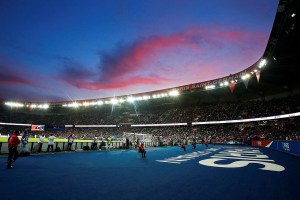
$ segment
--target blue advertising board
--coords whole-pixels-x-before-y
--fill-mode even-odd
[[[281,141],[273,141],[269,148],[281,151],[292,154],[299,156],[300,156],[300,141],[293,141],[283,140]]]

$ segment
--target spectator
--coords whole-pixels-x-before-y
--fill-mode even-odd
[[[21,152],[27,152],[28,151],[27,148],[28,140],[29,136],[26,130],[25,130],[22,136],[21,141],[22,141]]]
[[[74,134],[70,134],[68,137],[68,140],[67,151],[71,151],[72,150],[72,146],[74,139]]]
[[[53,152],[54,140],[54,139],[57,137],[53,136],[53,134],[50,134],[49,138],[48,139],[48,143],[47,152],[49,152],[50,147],[52,152]]]
[[[42,152],[42,147],[44,142],[45,136],[46,135],[42,134],[39,136],[38,143],[38,152],[37,150],[38,153]]]
[[[18,138],[19,132],[19,130],[17,130],[9,137],[8,142],[8,149],[9,151],[7,163],[7,169],[11,169],[13,168],[12,164],[17,160],[18,156],[19,153],[17,149],[19,144],[20,144],[20,139]]]

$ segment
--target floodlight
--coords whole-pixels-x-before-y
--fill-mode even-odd
[[[126,101],[130,103],[133,103],[135,100],[135,98],[131,96],[127,98]]]
[[[101,100],[97,101],[97,105],[103,105],[104,104],[103,101],[99,101]]]
[[[227,82],[226,80],[224,83],[225,86],[228,86],[229,84],[228,80]]]
[[[110,103],[113,104],[117,104],[118,102],[119,101],[115,98],[111,99]]]
[[[143,100],[147,100],[150,99],[150,96],[146,96],[146,95],[142,97]]]
[[[296,15],[296,13],[292,13],[291,16],[291,17],[295,17]]]
[[[267,63],[266,59],[262,59],[260,62],[258,67],[260,68],[264,67]]]
[[[243,81],[244,80],[249,79],[250,78],[250,74],[246,74],[241,77]]]
[[[207,90],[215,89],[216,86],[214,85],[209,85],[204,88]]]
[[[89,106],[91,104],[89,102],[85,102],[84,101],[83,106]]]
[[[48,109],[49,107],[49,105],[47,104],[41,104],[36,107],[43,109]]]
[[[15,102],[5,102],[5,105],[13,107],[24,107],[24,104]]]
[[[140,100],[139,101],[143,99],[140,95],[139,97],[136,97],[136,100]]]
[[[72,107],[76,108],[80,106],[80,104],[76,102],[72,102],[74,103],[68,104],[68,107]]]
[[[169,92],[169,95],[172,96],[178,96],[179,94],[178,90],[173,90]]]

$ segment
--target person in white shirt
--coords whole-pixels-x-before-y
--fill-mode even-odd
[[[39,135],[38,144],[38,151],[36,152],[40,153],[42,151],[42,147],[45,137],[43,133],[40,137]]]
[[[48,137],[49,142],[48,140],[48,145],[47,152],[49,152],[50,147],[53,153],[54,138],[55,140],[56,137],[52,135],[54,134],[50,134],[49,139]]]

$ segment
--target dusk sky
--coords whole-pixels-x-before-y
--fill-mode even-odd
[[[150,91],[169,88],[218,78],[241,71],[256,62],[263,54],[272,28],[278,4],[278,0],[0,0],[0,97],[9,100],[17,100],[39,102],[68,101],[109,97]]]

